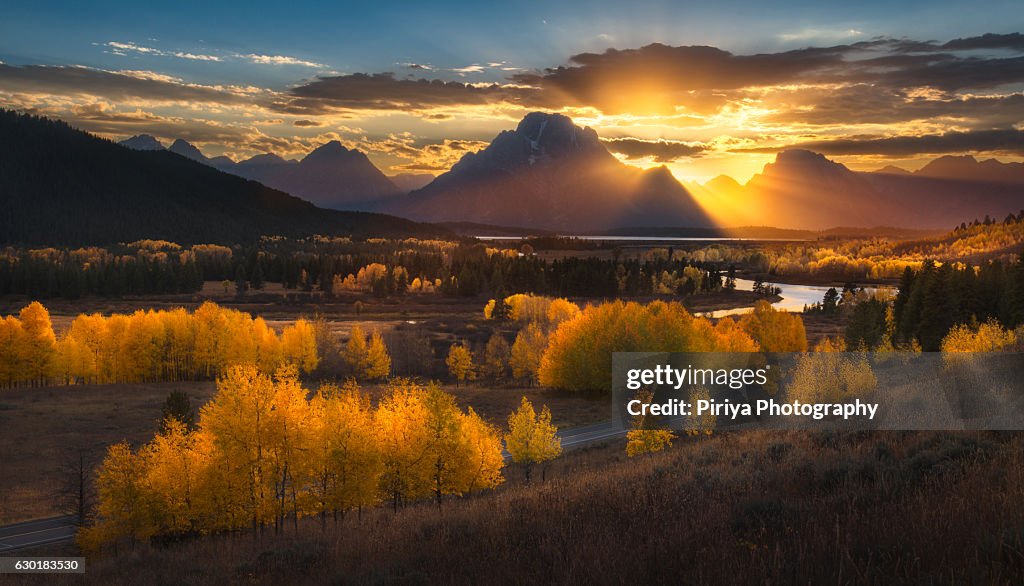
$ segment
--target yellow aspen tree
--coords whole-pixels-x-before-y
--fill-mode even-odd
[[[381,401],[375,413],[378,442],[382,454],[383,470],[381,477],[381,490],[392,502],[394,510],[407,502],[430,494],[432,463],[428,457],[431,437],[428,425],[429,416],[425,402],[425,392],[423,387],[407,380],[400,379],[391,381],[386,395]]]
[[[255,318],[252,329],[255,345],[256,356],[255,361],[259,368],[266,373],[272,373],[282,364],[282,353],[280,341],[275,331],[267,325],[263,318]]]
[[[357,325],[352,327],[349,338],[341,352],[342,358],[348,369],[354,376],[363,376],[367,369],[368,363],[368,346],[365,334],[360,326]]]
[[[21,322],[15,316],[6,316],[0,322],[0,386],[5,387],[13,386],[21,382],[24,378],[23,363],[23,355],[25,346],[23,342],[24,332]]]
[[[502,449],[501,433],[498,428],[486,422],[469,406],[468,412],[460,416],[460,438],[465,446],[465,459],[460,480],[460,492],[469,493],[479,490],[494,488],[504,481],[502,471],[504,464]]]
[[[642,454],[660,451],[671,446],[671,442],[676,436],[670,430],[653,428],[646,414],[634,416],[633,428],[627,432],[626,454],[631,458]],[[650,402],[653,398],[653,394],[646,389],[637,393],[637,398],[643,402]]]
[[[489,339],[485,348],[483,364],[483,374],[492,381],[497,382],[505,380],[509,372],[509,364],[511,352],[510,346],[500,332],[494,332]]]
[[[379,332],[374,332],[370,339],[367,351],[367,364],[364,374],[367,379],[372,380],[377,380],[385,378],[390,374],[391,368],[391,358],[383,338]]]
[[[207,301],[194,311],[193,316],[195,327],[195,346],[193,354],[199,376],[208,378],[219,372],[222,365],[220,361],[224,339],[222,333],[225,329],[224,324],[224,318],[221,308],[212,302]]]
[[[38,302],[34,301],[20,311],[19,316],[23,332],[21,339],[24,348],[23,361],[23,367],[28,379],[34,384],[44,384],[47,379],[54,374],[54,370],[56,355],[56,339],[52,326],[49,313],[43,305]]]
[[[529,323],[519,331],[512,346],[509,359],[509,363],[514,377],[531,385],[535,385],[539,380],[539,374],[542,357],[548,345],[548,337],[537,323]]]
[[[174,381],[184,380],[197,377],[194,369],[193,352],[196,343],[195,338],[195,330],[192,317],[184,308],[176,308],[172,310],[160,312],[166,336],[165,370],[169,380]]]
[[[446,362],[449,372],[456,381],[456,385],[475,378],[475,367],[472,354],[465,342],[458,344],[453,344],[450,348],[446,358]]]
[[[546,405],[538,416],[532,404],[527,398],[523,397],[519,408],[508,417],[509,430],[505,437],[505,445],[514,463],[525,465],[525,475],[527,482],[530,482],[533,465],[555,459],[562,451],[560,438],[557,434],[557,428],[551,422],[551,414]]]
[[[284,362],[294,364],[300,368],[302,372],[309,373],[316,369],[319,362],[316,340],[315,329],[309,321],[300,318],[291,325],[283,330],[280,339],[282,357]]]
[[[803,322],[799,315],[775,309],[766,301],[762,300],[757,302],[753,311],[743,316],[739,321],[739,326],[751,336],[759,345],[763,352],[805,352],[807,348],[807,339]]]
[[[555,327],[562,322],[573,318],[581,312],[579,306],[563,298],[559,298],[552,301],[548,307],[546,315],[549,327]]]
[[[210,432],[218,456],[215,465],[235,493],[229,497],[230,506],[241,508],[244,518],[250,520],[254,530],[274,519],[274,501],[273,486],[276,479],[271,459],[276,440],[274,436],[276,429],[271,415],[276,393],[274,382],[268,375],[262,373],[253,365],[230,366],[218,380],[216,394],[200,411],[200,429]]]
[[[154,519],[159,534],[185,534],[203,529],[196,502],[204,491],[201,481],[207,473],[206,468],[209,464],[208,454],[197,448],[196,435],[190,431],[185,424],[173,418],[168,418],[164,423],[164,428],[140,453],[139,457],[143,458],[147,475],[147,485],[154,495]]]
[[[83,315],[76,316],[65,335],[67,351],[75,352],[74,356],[66,357],[65,362],[69,375],[86,383],[93,383],[100,382],[103,351],[103,340],[106,334],[106,325],[105,318],[99,314]]]
[[[97,473],[96,484],[98,503],[97,508],[98,526],[102,527],[101,532],[105,539],[114,542],[127,537],[133,545],[137,541],[147,539],[154,534],[156,529],[152,517],[152,495],[145,483],[146,474],[145,461],[133,452],[125,441],[108,447],[106,456]]]
[[[304,455],[308,453],[310,422],[309,404],[306,398],[308,393],[302,386],[298,378],[297,365],[290,364],[280,368],[274,375],[274,396],[269,418],[271,444],[270,455],[275,498],[275,523],[281,530],[289,511],[297,531],[299,486],[305,483],[301,472],[308,468],[303,461]]]
[[[348,510],[375,505],[379,500],[379,486],[383,469],[383,461],[379,447],[375,420],[369,399],[353,383],[342,388],[328,384],[321,387],[310,403],[311,431],[308,490],[306,494],[307,510],[318,513],[324,521],[328,513],[344,515]]]
[[[436,385],[430,385],[424,396],[424,403],[427,414],[427,425],[429,436],[427,457],[430,465],[430,478],[431,490],[439,508],[443,496],[451,494],[461,494],[461,489],[465,484],[463,478],[466,472],[464,464],[469,461],[467,450],[468,444],[464,443],[460,426],[460,411],[453,396],[443,391]]]

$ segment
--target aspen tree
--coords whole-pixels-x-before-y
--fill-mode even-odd
[[[561,440],[557,434],[557,428],[551,422],[551,414],[546,405],[538,416],[532,404],[527,398],[523,397],[519,408],[508,417],[509,430],[505,437],[505,445],[514,462],[525,465],[525,475],[527,482],[530,482],[533,465],[554,459],[562,453]]]
[[[446,360],[449,372],[456,381],[457,386],[467,380],[471,380],[475,378],[475,366],[473,362],[473,356],[465,342],[458,344],[453,344],[450,348]]]

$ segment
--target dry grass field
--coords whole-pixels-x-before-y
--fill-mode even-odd
[[[621,583],[626,576],[630,583],[954,583],[1015,584],[1024,574],[1024,435],[988,433],[895,433],[815,434],[792,432],[750,432],[680,440],[668,452],[626,460],[620,443],[568,453],[551,466],[546,482],[524,485],[515,469],[507,471],[512,480],[496,491],[446,502],[440,510],[428,503],[393,512],[384,508],[349,516],[337,524],[309,519],[296,532],[228,535],[165,545],[146,545],[90,559],[85,584],[145,584],[500,583]],[[37,577],[22,577],[23,583],[44,583]]]
[[[7,389],[0,391],[0,524],[62,514],[57,494],[70,475],[62,468],[81,453],[88,462],[99,464],[108,445],[125,440],[137,446],[151,439],[160,419],[162,405],[170,392],[180,390],[188,393],[196,410],[215,392],[215,382],[198,382],[68,386],[64,387]],[[606,399],[595,399],[537,389],[510,388],[496,389],[465,385],[461,387],[446,386],[463,408],[471,406],[484,418],[504,428],[508,414],[518,406],[521,397],[526,396],[538,406],[545,404],[551,408],[555,425],[566,428],[609,420],[611,407]],[[375,403],[383,393],[383,385],[367,385],[365,389]],[[306,387],[315,389],[319,382],[310,380]]]

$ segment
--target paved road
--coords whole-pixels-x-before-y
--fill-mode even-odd
[[[43,545],[71,541],[74,537],[78,527],[74,524],[76,517],[66,516],[35,520],[0,527],[0,554]]]
[[[34,520],[0,527],[0,554],[2,554],[44,545],[72,541],[77,530],[74,517],[68,516]],[[625,435],[625,429],[615,429],[611,421],[559,431],[563,449],[569,449]],[[510,460],[508,453],[504,452],[506,461]]]
[[[563,450],[579,447],[609,439],[625,436],[627,430],[623,429],[616,429],[611,421],[563,430],[557,432],[562,441],[562,446]],[[510,454],[503,449],[502,453],[506,463],[511,460]]]

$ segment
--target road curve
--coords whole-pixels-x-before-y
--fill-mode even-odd
[[[0,555],[24,549],[50,544],[72,541],[77,531],[76,517],[70,516],[62,516],[28,521],[0,527]]]

